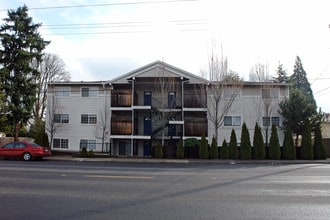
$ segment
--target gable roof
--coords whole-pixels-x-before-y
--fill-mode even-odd
[[[159,60],[158,60],[134,70],[127,73],[112,80],[109,81],[112,83],[127,83],[127,81],[136,77],[158,77],[155,75],[149,75],[154,73],[152,71],[156,70],[161,69],[171,74],[175,75],[179,77],[182,77],[195,82],[205,83],[209,82],[207,80],[203,78],[186,71]]]

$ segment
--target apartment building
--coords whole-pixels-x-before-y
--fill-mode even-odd
[[[49,84],[48,95],[48,107],[46,123],[47,131],[52,142],[52,149],[62,151],[78,151],[83,147],[96,151],[108,152],[115,156],[123,155],[128,156],[151,156],[155,145],[159,141],[166,149],[166,157],[174,157],[177,142],[181,139],[195,138],[200,139],[203,134],[207,137],[210,142],[215,133],[215,129],[210,116],[214,109],[211,104],[213,96],[209,93],[210,89],[214,84],[200,77],[161,61],[156,61],[109,81],[93,82],[54,82]],[[242,124],[246,121],[252,139],[254,126],[256,122],[263,127],[264,136],[270,138],[270,125],[274,123],[278,128],[278,136],[283,140],[282,119],[278,111],[278,103],[289,95],[288,84],[242,82],[229,110],[223,118],[223,122],[218,130],[218,146],[222,143],[223,139],[229,140],[231,130],[235,129],[239,141]]]

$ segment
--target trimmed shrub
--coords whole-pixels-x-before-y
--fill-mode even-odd
[[[220,152],[220,158],[223,159],[229,159],[229,150],[228,145],[225,139],[224,140],[222,144],[222,146]]]
[[[182,140],[179,140],[178,144],[177,145],[176,158],[179,159],[183,159],[184,157],[184,149]]]
[[[275,160],[279,160],[281,157],[281,153],[279,141],[278,137],[277,130],[276,126],[274,124],[272,125],[270,141],[269,154],[269,158]]]
[[[209,152],[210,156],[210,159],[218,159],[219,155],[218,147],[217,146],[217,142],[214,136],[212,139],[212,141],[210,149],[210,154]]]
[[[88,148],[84,147],[81,149],[80,156],[81,157],[87,157],[88,155],[87,149]]]
[[[238,157],[238,152],[237,141],[236,134],[234,129],[232,129],[231,136],[230,135],[229,151],[229,158],[232,159],[237,159]]]
[[[241,147],[240,149],[241,159],[248,160],[246,159],[251,159],[252,151],[251,145],[250,141],[249,132],[247,128],[246,123],[244,122],[242,127],[241,138]]]
[[[314,159],[314,153],[311,138],[311,127],[310,122],[311,121],[307,120],[305,122],[305,128],[303,134],[301,143],[301,147],[300,151],[301,159],[310,160]]]
[[[296,159],[296,150],[293,141],[291,128],[288,126],[285,131],[285,134],[283,142],[282,157],[284,159],[288,160],[292,160]]]
[[[256,159],[265,159],[265,149],[264,142],[260,127],[259,127],[258,123],[256,123],[254,132],[253,143],[253,158]]]
[[[185,140],[185,147],[193,147],[198,146],[200,145],[200,141],[196,138],[189,138]]]
[[[206,135],[202,135],[201,142],[199,149],[199,158],[202,159],[208,159],[209,157],[208,144],[206,139],[205,136]]]
[[[88,153],[88,157],[92,158],[93,156],[94,158],[94,151],[93,150],[89,150]]]
[[[155,149],[155,158],[159,159],[163,158],[164,153],[163,155],[163,149],[161,144],[159,143],[161,142],[157,142]]]
[[[322,135],[320,125],[317,125],[315,128],[314,143],[314,147],[313,145],[314,151],[314,159],[326,159],[327,157],[326,150],[322,140]]]

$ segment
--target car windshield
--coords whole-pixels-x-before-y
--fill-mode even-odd
[[[41,146],[35,143],[30,143],[32,147],[41,147]]]

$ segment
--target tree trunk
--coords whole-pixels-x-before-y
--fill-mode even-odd
[[[18,135],[20,126],[19,127],[19,123],[16,123],[15,126],[15,132],[14,141],[19,141]]]

